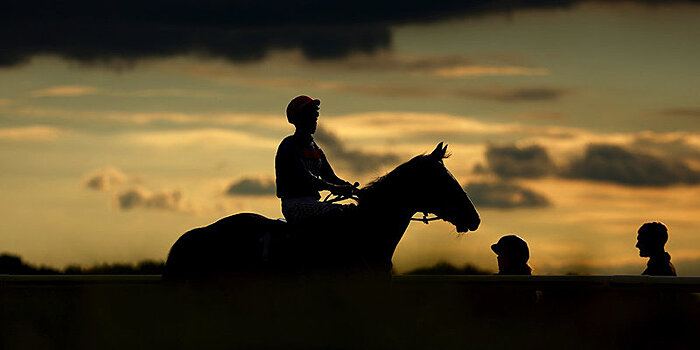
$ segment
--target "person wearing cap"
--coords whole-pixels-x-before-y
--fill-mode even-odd
[[[671,256],[666,252],[664,247],[668,239],[668,229],[662,222],[649,222],[643,224],[638,230],[637,243],[635,247],[639,249],[639,255],[642,257],[649,257],[647,267],[641,275],[664,276],[676,276],[676,271],[674,266],[671,262]]]
[[[497,258],[499,270],[498,275],[531,275],[532,269],[527,263],[529,259],[529,249],[527,244],[523,239],[516,235],[507,235],[502,237],[501,237],[497,243],[492,245],[491,249],[497,254]]]
[[[312,136],[316,131],[319,114],[320,100],[303,95],[291,100],[286,109],[286,114],[288,122],[294,125],[296,129],[294,134],[286,137],[280,144],[275,157],[276,193],[281,200],[282,212],[286,219],[291,222],[303,220],[332,212],[337,212],[348,206],[339,204],[325,203],[319,201],[320,197],[319,191],[326,190],[339,195],[351,195],[357,190],[353,185],[337,176],[330,165],[324,152],[315,142]]]

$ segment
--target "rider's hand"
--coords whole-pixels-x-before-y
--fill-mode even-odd
[[[354,186],[350,185],[334,185],[330,190],[332,194],[343,196],[349,196],[353,195],[356,191],[357,190]]]

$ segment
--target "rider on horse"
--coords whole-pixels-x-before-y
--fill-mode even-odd
[[[319,114],[320,100],[302,95],[291,100],[287,107],[286,112],[288,121],[296,127],[295,133],[285,138],[279,145],[275,159],[276,185],[277,196],[281,199],[283,216],[290,222],[295,222],[343,210],[344,205],[320,202],[319,190],[327,190],[334,194],[348,196],[356,192],[356,187],[336,175],[330,165],[323,151],[315,142],[312,136],[316,131]]]

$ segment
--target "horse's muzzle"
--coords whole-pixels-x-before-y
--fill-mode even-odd
[[[461,233],[465,233],[469,231],[469,229],[467,225],[458,225],[460,226],[456,226],[456,228],[457,232]]]
[[[461,233],[465,233],[471,231],[476,231],[480,224],[480,220],[478,218],[476,222],[464,224],[459,224],[455,225],[457,232]]]

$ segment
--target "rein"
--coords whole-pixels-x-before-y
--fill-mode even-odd
[[[421,218],[410,218],[410,220],[415,221],[420,221],[427,225],[430,222],[428,221],[433,221],[443,219],[436,215],[435,217],[429,218],[428,217],[429,214],[425,212],[423,212],[423,217]]]
[[[342,195],[336,195],[332,198],[329,198],[335,194],[329,193],[323,200],[324,203],[332,203],[348,199],[352,199],[358,202],[359,197],[355,195],[346,196]],[[410,218],[410,220],[415,221],[420,221],[427,225],[431,221],[443,219],[437,215],[429,218],[427,212],[423,212],[423,218]]]
[[[333,198],[329,198],[335,194],[330,193],[324,198],[323,203],[332,203],[345,200],[348,199],[352,199],[358,202],[359,198],[359,197],[355,195],[346,196],[344,195],[335,195],[335,197]]]

